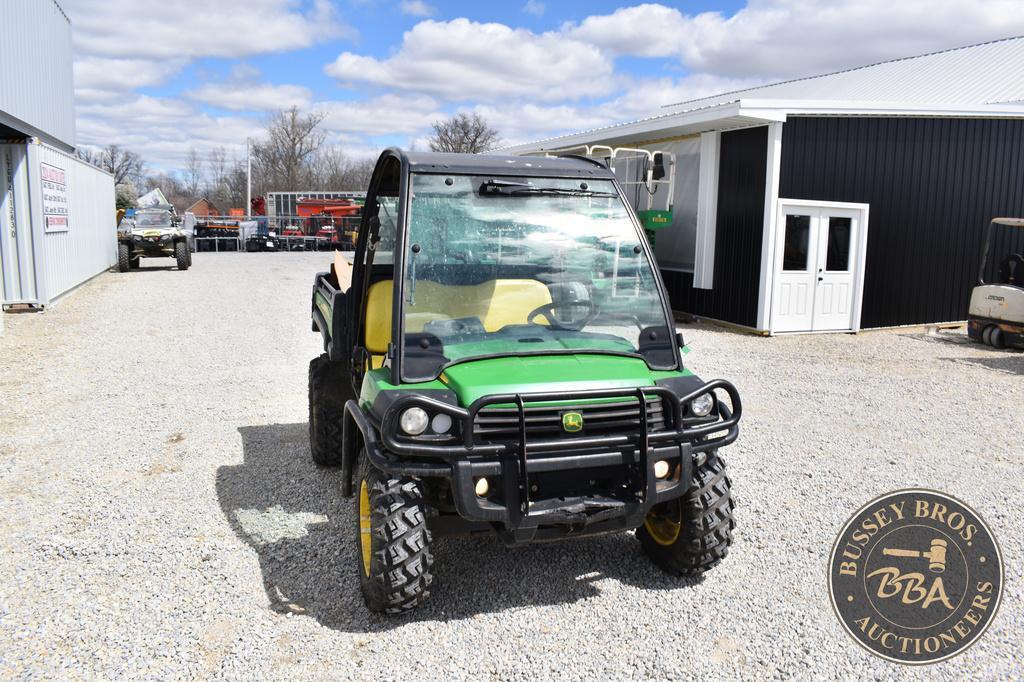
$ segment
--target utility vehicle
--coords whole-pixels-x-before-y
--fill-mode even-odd
[[[986,283],[986,272],[996,264],[988,258],[994,234],[1001,254],[1012,249],[1014,243],[1020,248],[1024,218],[995,218],[990,223],[983,245],[979,283],[971,292],[968,316],[968,333],[971,338],[997,348],[1009,347],[1024,348],[1024,254],[1010,252],[1000,260],[992,283]]]
[[[422,602],[432,581],[434,537],[477,532],[494,533],[510,545],[633,530],[654,562],[673,575],[695,575],[714,567],[727,554],[734,526],[730,482],[717,449],[736,440],[742,404],[735,388],[724,380],[703,382],[686,369],[665,291],[641,225],[608,167],[591,159],[416,153],[388,149],[378,158],[353,254],[337,254],[330,271],[316,274],[312,295],[312,329],[322,335],[324,352],[309,365],[309,424],[312,458],[318,465],[340,465],[342,494],[357,497],[352,522],[356,564],[365,601],[370,609],[397,614]]]
[[[179,270],[187,270],[192,260],[187,236],[177,225],[173,213],[169,210],[157,208],[136,210],[133,224],[126,230],[118,229],[118,268],[121,273],[139,267],[139,258],[174,257]]]

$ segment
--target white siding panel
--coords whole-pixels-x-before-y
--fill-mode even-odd
[[[43,272],[42,280],[45,284],[44,303],[48,302],[116,264],[116,217],[114,183],[111,175],[68,154],[43,145],[30,145],[38,150],[38,160],[65,170],[69,205],[69,229],[65,232],[43,232],[41,239],[42,248],[36,252],[41,255],[42,262],[36,264]],[[34,200],[32,208],[41,217],[38,225],[42,225],[42,207],[40,202]],[[38,164],[32,170],[32,182],[38,182],[40,176]]]
[[[0,0],[0,121],[28,135],[39,135],[51,143],[72,148],[75,142],[71,30],[68,18],[54,0]]]

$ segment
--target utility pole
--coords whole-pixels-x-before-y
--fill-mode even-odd
[[[246,216],[251,217],[252,212],[251,195],[251,161],[250,138],[247,138],[246,143],[247,173],[246,204],[245,210]]]

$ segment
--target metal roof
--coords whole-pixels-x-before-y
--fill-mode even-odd
[[[612,142],[623,143],[673,135],[681,135],[785,120],[787,114],[830,114],[908,116],[977,116],[1024,117],[1024,36],[1001,40],[884,62],[848,70],[729,92],[666,106],[648,117],[511,147],[506,150],[521,153],[570,147],[574,145]]]
[[[667,106],[666,108],[692,110],[745,98],[775,99],[846,100],[869,102],[940,103],[964,105],[981,105],[1024,101],[1024,37],[1014,37],[996,41],[888,61],[818,76],[808,77],[716,95]]]

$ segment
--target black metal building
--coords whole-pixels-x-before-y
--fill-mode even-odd
[[[654,117],[518,147],[520,153],[556,152],[582,145],[666,151],[674,157],[676,178],[672,227],[657,235],[656,254],[675,310],[772,333],[834,331],[964,321],[971,289],[978,279],[983,238],[991,217],[1024,215],[1024,71],[1007,67],[1024,62],[1024,38],[1015,38],[691,101]],[[1024,253],[1024,236],[1010,233],[992,247],[995,254]]]

